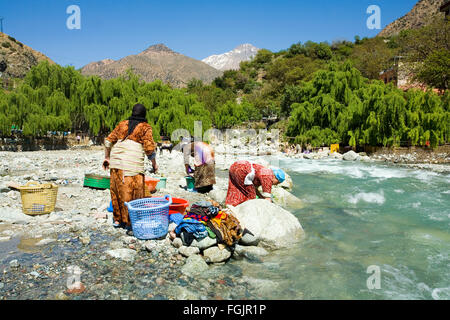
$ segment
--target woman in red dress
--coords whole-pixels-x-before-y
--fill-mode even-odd
[[[259,198],[271,201],[271,196],[272,186],[281,183],[285,180],[285,175],[284,171],[278,168],[267,168],[261,165],[252,163],[248,161],[237,161],[230,167],[229,174],[229,185],[226,200],[226,204],[228,205],[236,206],[248,200],[255,199],[257,195]],[[261,186],[262,188],[262,194],[257,188]]]

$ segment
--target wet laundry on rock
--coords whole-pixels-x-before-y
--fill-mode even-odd
[[[220,207],[212,205],[212,203],[207,201],[201,201],[193,204],[190,209],[188,209],[184,215],[180,214],[172,214],[170,219],[177,224],[175,231],[176,235],[180,236],[184,244],[188,246],[191,244],[194,239],[199,241],[207,237],[217,240],[217,243],[231,247],[235,245],[240,240],[243,235],[243,231],[237,218],[232,215],[231,212],[225,210],[221,210]]]

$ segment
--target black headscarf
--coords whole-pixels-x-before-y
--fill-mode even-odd
[[[132,134],[137,125],[143,122],[147,122],[146,115],[146,108],[141,104],[137,104],[133,106],[132,116],[127,120],[129,120],[128,127],[128,136]]]

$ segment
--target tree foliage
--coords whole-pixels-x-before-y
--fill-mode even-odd
[[[342,66],[331,64],[328,70],[317,72],[313,80],[300,87],[291,87],[289,96],[285,100],[293,104],[290,106],[291,114],[288,124],[287,135],[295,137],[297,143],[305,144],[309,143],[316,147],[341,142],[352,146],[363,145],[399,146],[401,142],[408,142],[412,145],[424,145],[429,140],[432,146],[448,142],[450,137],[450,114],[448,110],[448,97],[442,99],[434,93],[411,90],[405,93],[396,88],[392,84],[386,85],[380,81],[369,81],[362,77],[361,73],[348,62]]]
[[[155,139],[161,134],[169,135],[177,128],[187,128],[193,135],[194,121],[202,121],[204,131],[212,126],[212,116],[209,110],[197,98],[195,94],[188,94],[185,90],[173,89],[159,81],[151,83],[140,82],[138,77],[131,72],[122,77],[109,80],[102,80],[96,76],[85,77],[71,67],[64,67],[43,62],[31,69],[25,78],[22,85],[10,93],[0,92],[0,128],[2,135],[9,136],[12,126],[22,129],[25,136],[44,136],[49,131],[79,131],[88,132],[92,135],[108,134],[120,121],[130,117],[133,104],[142,103],[148,109],[147,118],[149,122],[153,126]]]

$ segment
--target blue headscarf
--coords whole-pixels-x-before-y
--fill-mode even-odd
[[[275,167],[271,167],[271,169],[273,172],[273,173],[279,182],[282,183],[285,181],[286,177],[285,173],[282,169]]]

